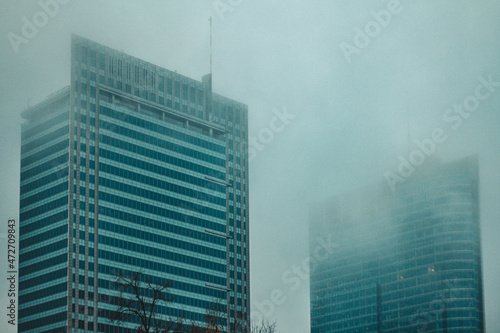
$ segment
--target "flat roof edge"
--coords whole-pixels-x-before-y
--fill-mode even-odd
[[[68,85],[63,88],[58,90],[53,93],[49,94],[44,100],[32,106],[29,106],[24,110],[21,113],[22,118],[27,119],[29,119],[36,110],[49,104],[67,95],[69,95],[70,91],[70,86]]]

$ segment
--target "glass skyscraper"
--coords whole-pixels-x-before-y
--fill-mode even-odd
[[[249,283],[248,158],[246,147],[248,132],[247,106],[212,92],[210,73],[197,81],[79,37],[72,36],[71,85],[23,112],[21,165],[19,323],[19,332],[130,332],[139,326],[136,322],[112,323],[108,318],[116,307],[117,291],[113,283],[118,275],[131,275],[141,270],[144,278],[155,282],[166,279],[173,283],[169,294],[175,299],[157,311],[166,318],[184,317],[202,323],[207,309],[215,303],[228,308],[223,319],[227,328],[238,322],[244,333],[249,316]]]
[[[477,157],[474,156],[447,163],[430,160],[396,188],[393,194],[387,184],[380,184],[347,193],[311,208],[310,234],[311,274],[311,333],[340,332],[484,332],[484,315],[479,217],[479,182]],[[316,250],[324,237],[330,237],[330,242],[336,244],[335,249],[326,255]]]

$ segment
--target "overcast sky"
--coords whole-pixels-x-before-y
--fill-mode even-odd
[[[473,102],[482,79],[500,83],[500,1],[380,1],[284,0],[280,1],[252,0],[121,1],[73,0],[60,5],[43,22],[42,7],[38,1],[0,0],[0,218],[0,234],[6,235],[6,219],[19,216],[20,111],[70,83],[70,34],[74,33],[198,80],[209,71],[209,17],[213,16],[213,83],[215,92],[247,104],[249,109],[249,135],[259,141],[259,150],[250,164],[251,286],[253,311],[257,305],[268,304],[272,290],[281,290],[284,296],[271,312],[270,319],[277,319],[280,332],[309,332],[309,281],[302,278],[299,288],[293,290],[281,277],[308,257],[308,210],[310,204],[347,190],[382,181],[387,171],[396,172],[400,156],[407,158],[416,147],[413,141],[430,138],[437,127],[447,135],[447,141],[437,144],[436,155],[446,160],[477,153],[480,161],[482,238],[487,331],[500,333],[500,170],[500,85],[491,84],[480,89],[482,96],[489,93],[459,125],[444,118],[456,103]],[[291,115],[281,131],[274,131],[272,141],[268,136],[274,116],[286,112]],[[23,26],[38,19],[38,31],[23,31]],[[1,276],[6,272],[6,259],[1,259]],[[2,254],[6,249],[5,238],[0,238]],[[0,285],[5,290],[6,282],[3,276]],[[6,300],[5,292],[1,291],[0,299]]]

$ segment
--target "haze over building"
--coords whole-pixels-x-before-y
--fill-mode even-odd
[[[249,269],[248,160],[246,148],[248,133],[247,105],[212,93],[210,73],[200,82],[140,60],[77,36],[72,36],[71,85],[49,96],[45,101],[24,111],[22,116],[27,120],[22,130],[20,229],[19,332],[112,332],[118,328],[107,319],[115,308],[117,292],[112,284],[118,274],[129,275],[142,271],[144,277],[156,282],[164,278],[172,281],[171,295],[176,297],[173,302],[159,310],[163,316],[184,316],[188,319],[202,322],[207,308],[216,302],[227,307],[227,323],[249,321]],[[127,331],[138,327],[137,323],[123,323]]]
[[[336,252],[327,257],[316,261],[315,267],[311,267],[311,333],[339,332],[485,332],[480,232],[478,160],[476,155],[448,163],[430,160],[403,183],[398,184],[394,193],[385,183],[350,192],[311,208],[310,241],[311,256],[319,238],[329,234],[339,244]]]

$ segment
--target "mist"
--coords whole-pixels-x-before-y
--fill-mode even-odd
[[[488,332],[500,332],[500,220],[500,112],[500,2],[492,1],[334,1],[194,0],[184,1],[82,0],[62,1],[34,31],[24,26],[37,20],[37,13],[44,10],[39,1],[0,0],[0,143],[0,176],[2,187],[0,193],[0,252],[7,252],[7,219],[19,217],[20,126],[23,121],[20,114],[27,106],[36,104],[52,93],[70,84],[70,45],[72,33],[197,80],[210,71],[210,16],[212,20],[212,54],[213,92],[249,105],[250,209],[251,311],[277,323],[278,332],[310,332],[308,275],[310,207],[318,202],[376,183],[389,183],[387,173],[396,174],[401,163],[426,140],[433,140],[435,149],[423,163],[434,157],[447,161],[478,154],[480,174],[480,209],[486,326]],[[5,300],[7,261],[0,261],[1,300]],[[479,92],[478,105],[468,105]],[[380,17],[380,10],[388,12],[390,16]]]

